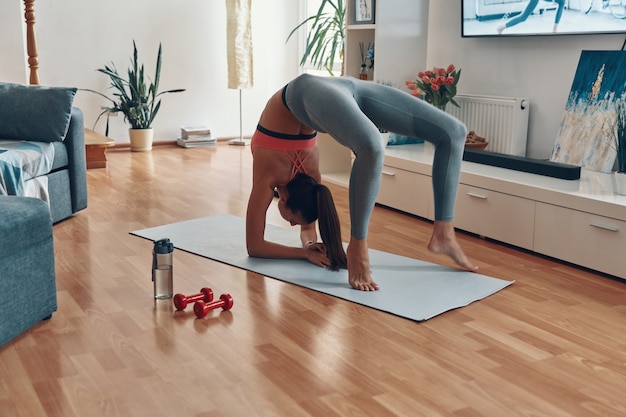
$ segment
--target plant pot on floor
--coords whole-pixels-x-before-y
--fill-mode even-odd
[[[615,180],[615,189],[617,194],[626,196],[626,172],[615,172],[614,176]]]
[[[153,128],[145,129],[133,129],[129,129],[129,134],[131,146],[131,151],[140,152],[152,151],[153,137]]]
[[[115,91],[110,97],[102,93],[89,89],[85,90],[95,93],[109,101],[110,105],[101,107],[102,111],[96,120],[94,126],[105,113],[107,120],[105,136],[108,136],[110,114],[122,113],[125,121],[131,126],[129,133],[132,151],[148,151],[152,150],[153,135],[151,127],[160,108],[161,102],[160,96],[164,94],[182,92],[186,90],[178,89],[162,91],[158,91],[162,59],[162,48],[160,43],[158,50],[155,73],[152,80],[145,76],[144,65],[139,62],[137,47],[133,39],[133,55],[131,59],[131,65],[127,70],[128,77],[124,78],[117,70],[113,62],[96,71],[106,74],[111,82],[110,87]],[[139,132],[135,133],[136,128]]]

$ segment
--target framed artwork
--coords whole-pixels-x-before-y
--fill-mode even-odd
[[[373,24],[375,16],[375,0],[354,0],[355,4],[355,24]]]
[[[626,96],[626,51],[603,51],[582,51],[567,102],[556,142],[550,160],[579,166],[591,170],[607,173],[611,173],[616,159],[618,130],[622,128],[617,112],[622,111]]]

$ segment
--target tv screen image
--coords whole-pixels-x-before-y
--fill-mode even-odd
[[[560,35],[626,33],[626,0],[554,0],[550,1],[542,0],[462,0],[462,37]]]

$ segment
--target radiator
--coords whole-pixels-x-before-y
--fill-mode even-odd
[[[466,124],[468,131],[474,131],[477,135],[485,138],[489,143],[487,151],[519,156],[526,156],[529,109],[529,101],[525,98],[467,95],[459,94],[453,99],[459,104],[460,108],[448,103],[446,111]]]

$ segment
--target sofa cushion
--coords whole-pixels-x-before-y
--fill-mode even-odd
[[[23,140],[46,142],[63,141],[66,135],[69,125],[73,100],[77,89],[68,87],[28,86],[17,84],[0,82],[0,138],[4,139]]]
[[[54,171],[61,168],[67,167],[69,162],[68,152],[67,148],[63,143],[59,142],[53,142],[54,150],[54,158],[52,166],[51,171]]]

